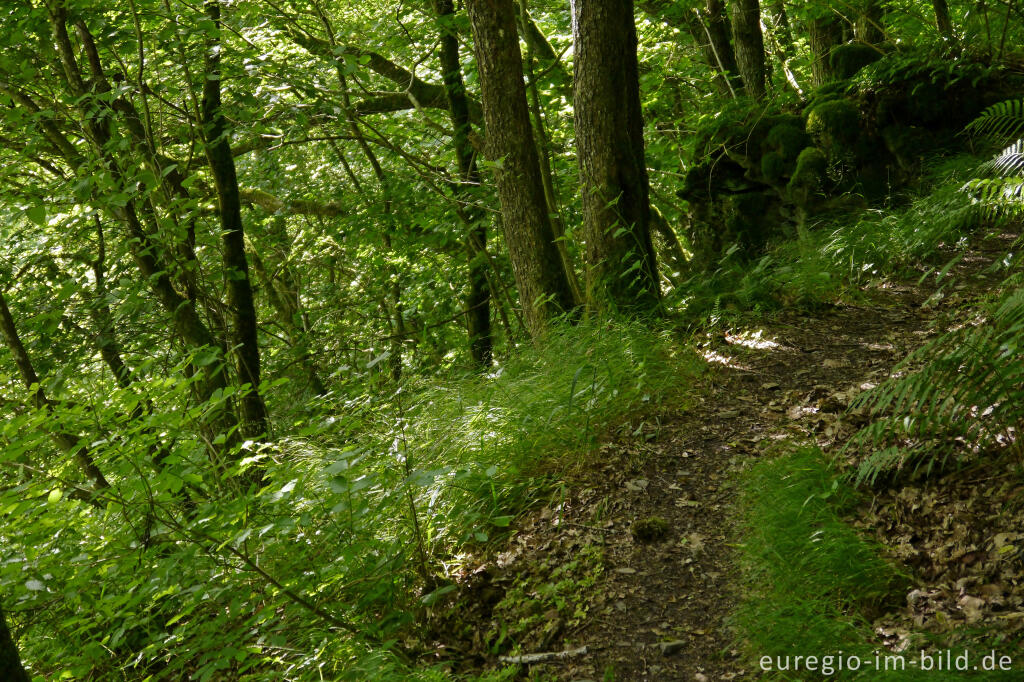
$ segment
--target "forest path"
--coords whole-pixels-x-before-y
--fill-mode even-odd
[[[872,288],[858,304],[841,304],[813,314],[787,313],[763,322],[751,331],[709,334],[700,349],[710,367],[694,388],[692,405],[663,425],[641,424],[642,436],[604,446],[598,461],[607,463],[571,492],[557,510],[546,509],[524,527],[505,556],[511,562],[566,563],[579,557],[581,548],[600,546],[603,570],[592,587],[585,585],[576,619],[561,623],[552,612],[543,637],[530,651],[574,650],[573,655],[528,666],[533,679],[642,681],[755,679],[759,674],[741,659],[727,620],[738,599],[738,570],[735,564],[737,472],[786,440],[814,441],[827,450],[844,441],[856,428],[855,419],[842,414],[854,395],[886,378],[899,360],[926,340],[943,314],[955,310],[989,286],[983,270],[998,250],[972,252],[955,265],[940,295],[931,276],[923,287],[912,282]],[[664,529],[655,522],[640,530],[636,523],[655,518],[665,520]]]

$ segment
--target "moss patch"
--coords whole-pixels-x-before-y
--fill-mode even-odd
[[[852,144],[860,134],[860,115],[856,107],[851,101],[844,99],[833,99],[815,104],[807,111],[806,132],[826,147],[839,146],[846,146]]]

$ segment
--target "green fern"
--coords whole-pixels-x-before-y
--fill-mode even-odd
[[[979,453],[990,452],[1012,446],[1019,450],[1019,430],[1024,423],[1024,364],[1019,361],[1024,344],[1024,287],[1017,287],[974,326],[969,326],[946,333],[909,356],[897,369],[892,378],[860,397],[853,407],[866,409],[874,420],[851,440],[850,445],[875,450],[860,466],[856,475],[857,483],[874,483],[879,476],[910,472],[941,470],[951,463],[959,463]]]
[[[988,107],[973,121],[966,128],[966,132],[975,137],[981,137],[1000,145],[1017,138],[1024,130],[1024,100],[1007,100]]]
[[[959,463],[976,454],[1012,447],[1018,454],[1024,452],[1019,436],[1024,422],[1024,363],[1020,362],[1024,344],[1024,287],[1019,283],[976,325],[963,327],[944,334],[911,355],[888,381],[861,396],[854,407],[866,408],[874,420],[851,440],[850,445],[873,449],[857,470],[856,481],[874,483],[879,476],[908,471],[943,469],[952,460]],[[1024,140],[1016,139],[978,169],[978,176],[960,187],[985,217],[999,221],[1024,215]],[[1024,132],[1024,100],[1009,100],[989,107],[965,129],[968,133],[1003,145]]]
[[[1024,174],[1024,140],[1018,139],[997,154],[989,161],[982,165],[979,170],[988,175],[998,177],[1004,177]]]
[[[1009,144],[988,161],[978,168],[979,177],[965,183],[961,189],[972,197],[973,202],[981,207],[984,214],[990,219],[1011,218],[1024,215],[1024,140],[1017,137],[1024,132],[1024,100],[1008,100],[989,107],[965,128],[965,132],[977,137],[981,137],[999,145]]]

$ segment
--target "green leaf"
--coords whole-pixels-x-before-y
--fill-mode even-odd
[[[442,596],[456,590],[456,585],[446,585],[437,589],[422,597],[421,601],[425,606],[430,606],[437,602]]]
[[[30,207],[25,210],[26,216],[34,223],[41,226],[45,226],[47,223],[47,216],[45,206],[36,205]]]

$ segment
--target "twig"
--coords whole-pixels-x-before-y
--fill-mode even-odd
[[[565,650],[556,652],[544,652],[520,655],[516,656],[503,656],[499,657],[499,661],[503,663],[520,664],[528,665],[545,662],[552,660],[558,660],[588,654],[588,647],[584,646],[576,649]]]

